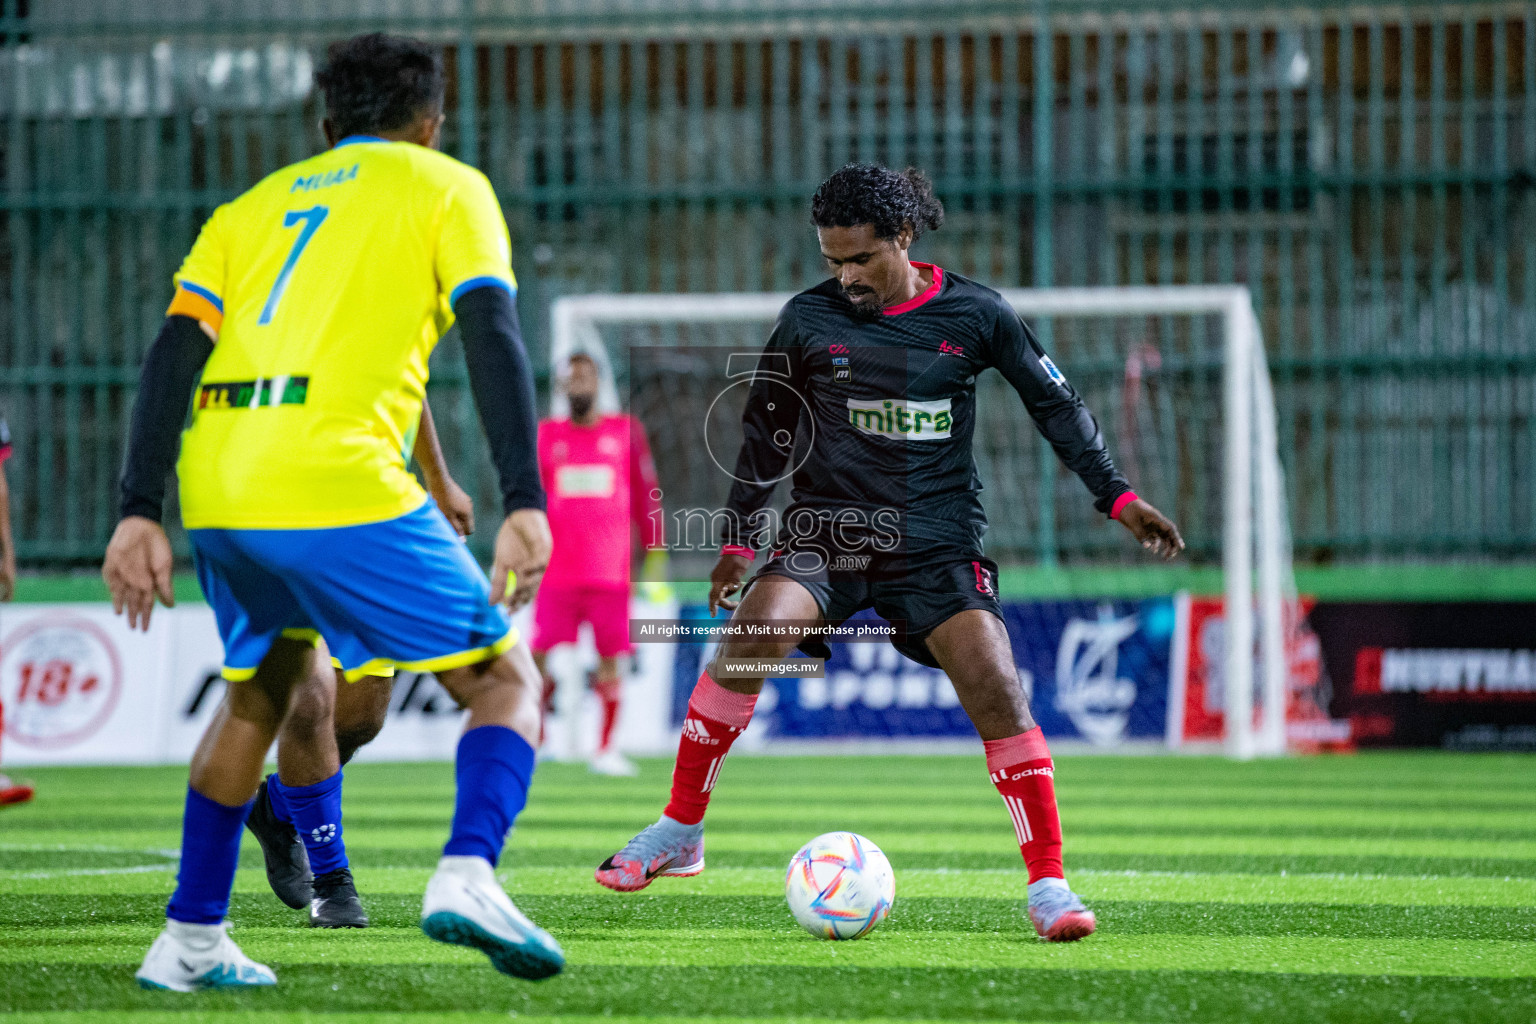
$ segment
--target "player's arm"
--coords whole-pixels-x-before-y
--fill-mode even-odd
[[[547,567],[552,545],[537,455],[537,422],[532,368],[523,343],[513,293],[506,285],[496,281],[457,295],[454,310],[461,332],[471,387],[498,474],[505,518],[497,537],[491,581],[493,603],[508,599],[508,577],[512,577],[511,606],[517,609],[531,600]]]
[[[1040,432],[1045,436],[1062,462],[1080,478],[1095,497],[1095,508],[1126,526],[1144,547],[1165,558],[1174,558],[1185,545],[1175,524],[1147,502],[1137,497],[1110,457],[1098,424],[1075,390],[1054,365],[1033,334],[1011,308],[1001,304],[992,345],[992,361],[1015,388]]]
[[[16,577],[16,562],[11,519],[8,485],[4,465],[12,450],[8,427],[3,418],[0,418],[0,601],[9,601],[13,597]]]
[[[213,348],[205,322],[185,313],[168,314],[145,358],[130,423],[128,449],[120,485],[120,521],[110,541],[103,564],[103,577],[110,591],[115,612],[127,612],[129,627],[147,629],[156,596],[167,606],[173,606],[171,549],[161,524],[167,480],[178,456],[181,432],[195,385]]]
[[[630,416],[631,433],[629,455],[630,508],[632,520],[640,538],[645,554],[641,570],[642,592],[647,600],[658,603],[671,599],[671,589],[667,586],[668,566],[664,525],[664,513],[661,503],[659,481],[652,453],[644,426],[638,417]]]
[[[802,394],[804,382],[800,343],[792,307],[786,304],[772,330],[752,383],[743,416],[743,439],[734,474],[734,480],[725,509],[721,554],[711,574],[709,607],[712,618],[718,606],[733,610],[738,602],[727,599],[738,590],[755,556],[755,523],[759,513],[769,505],[776,484],[783,474],[793,451],[802,405],[794,396]]]
[[[531,600],[548,564],[552,545],[543,487],[539,476],[533,374],[521,336],[515,302],[516,283],[511,270],[510,239],[496,194],[484,175],[464,167],[461,178],[443,193],[435,250],[436,273],[441,293],[451,306],[460,327],[472,391],[498,474],[505,518],[498,530],[493,557],[490,602],[509,601],[515,609]]]
[[[452,478],[446,463],[429,404],[424,399],[420,422],[413,449],[413,456],[420,467],[428,490],[449,522],[462,538],[474,532],[474,515],[472,499]]]

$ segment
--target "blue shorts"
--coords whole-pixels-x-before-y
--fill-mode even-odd
[[[439,671],[483,661],[513,647],[519,638],[502,606],[490,604],[487,578],[431,499],[412,512],[388,521],[325,529],[200,529],[188,531],[200,585],[215,614],[225,649],[224,677],[233,680],[250,679],[278,636],[311,640],[322,635],[348,680],[388,673],[393,666],[420,671]]]

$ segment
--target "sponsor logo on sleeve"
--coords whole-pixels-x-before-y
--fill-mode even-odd
[[[877,436],[910,441],[927,441],[946,440],[950,437],[953,420],[950,400],[946,399],[932,402],[920,402],[897,399],[871,400],[847,399],[850,424],[860,431]]]
[[[1054,363],[1048,355],[1042,355],[1039,360],[1050,379],[1060,386],[1067,387],[1067,382],[1065,376]]]

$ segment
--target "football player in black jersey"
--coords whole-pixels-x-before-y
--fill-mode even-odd
[[[942,223],[943,211],[925,175],[854,164],[833,174],[814,194],[811,217],[832,278],[792,298],[779,315],[752,382],[743,420],[744,437],[726,510],[727,536],[711,578],[710,607],[734,608],[733,622],[774,624],[772,636],[728,639],[693,691],[680,743],[671,799],[662,817],[599,867],[597,881],[624,892],[645,887],[654,876],[695,874],[703,869],[702,818],[726,752],[748,722],[764,679],[725,672],[725,662],[783,659],[795,648],[825,656],[825,644],[814,631],[871,607],[897,628],[896,646],[910,658],[944,670],[985,744],[988,768],[1010,814],[1029,874],[1029,915],[1040,937],[1067,942],[1092,934],[1095,918],[1065,883],[1051,757],[1019,679],[996,593],[996,564],[982,553],[986,525],[973,453],[976,376],[993,366],[1011,383],[1062,461],[1084,481],[1100,512],[1124,525],[1149,552],[1172,559],[1184,546],[1175,524],[1134,493],[1111,459],[1094,416],[1000,293],[934,265],[910,260],[911,243]],[[774,485],[791,476],[791,504],[775,525],[768,509]],[[767,562],[748,582],[738,608],[732,600],[765,541],[774,548]]]

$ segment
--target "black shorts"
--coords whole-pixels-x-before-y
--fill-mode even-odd
[[[963,610],[981,609],[1003,618],[997,595],[997,564],[968,544],[923,544],[897,553],[827,554],[836,548],[801,542],[774,552],[767,564],[747,582],[747,588],[765,576],[782,576],[795,580],[811,592],[826,623],[836,626],[863,609],[870,608],[897,628],[892,646],[911,659],[932,668],[940,667],[927,646],[926,638],[940,625]],[[826,659],[831,654],[824,639],[811,637],[798,646],[808,656]]]

